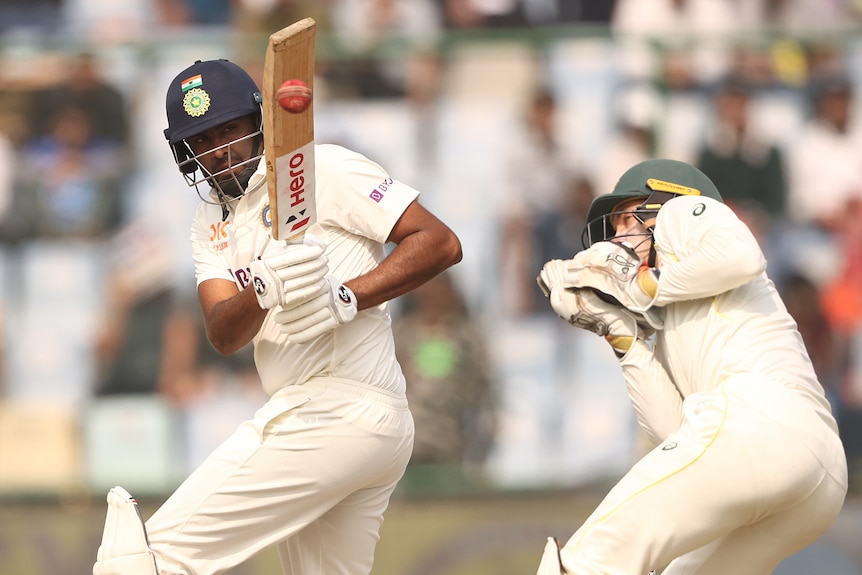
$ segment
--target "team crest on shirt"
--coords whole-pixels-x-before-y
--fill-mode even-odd
[[[272,221],[270,205],[266,204],[262,209],[260,215],[260,222],[265,229],[270,229],[272,225]]]

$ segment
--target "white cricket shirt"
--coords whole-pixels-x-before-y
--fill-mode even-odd
[[[417,190],[392,178],[382,167],[361,155],[336,145],[315,145],[315,165],[317,222],[308,232],[325,242],[330,272],[344,282],[370,271],[385,257],[384,247],[391,230],[408,206],[420,194]],[[313,377],[325,376],[351,380],[397,393],[404,393],[404,377],[396,360],[388,303],[358,312],[355,319],[306,344],[290,344],[274,322],[271,310],[253,341],[255,361],[265,392],[271,395],[283,387],[304,382]],[[265,182],[265,166],[262,160],[249,185],[250,192],[233,202],[225,220],[221,206],[205,203],[199,205],[192,225],[191,238],[197,285],[211,278],[234,281],[240,290],[250,283],[250,263],[264,252],[270,237],[269,199]]]
[[[655,334],[654,355],[642,346],[636,346],[621,362],[635,409],[655,440],[660,440],[680,426],[682,400],[696,393],[716,389],[731,376],[748,375],[794,389],[809,399],[813,407],[832,429],[836,425],[798,329],[766,273],[766,261],[756,239],[746,225],[724,203],[702,196],[679,196],[667,202],[658,213],[654,235],[661,273],[654,305],[663,309],[665,326]]]

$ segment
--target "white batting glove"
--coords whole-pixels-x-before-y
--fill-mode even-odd
[[[622,358],[628,351],[636,339],[645,335],[636,315],[610,301],[592,288],[566,288],[565,281],[568,261],[553,260],[545,265],[537,280],[541,289],[549,299],[552,307],[559,317],[576,327],[590,331],[605,338],[611,346],[618,358]]]
[[[324,293],[295,307],[281,310],[275,313],[274,319],[278,325],[280,332],[288,335],[289,343],[305,343],[337,327],[354,319],[358,311],[356,298],[352,290],[343,284],[334,275],[328,275],[325,279],[327,288]]]
[[[302,244],[292,244],[284,242],[278,242],[260,257],[251,263],[251,271],[253,287],[259,304],[262,309],[270,309],[281,306],[286,307],[294,307],[325,292],[326,288],[325,278],[329,271],[322,241],[306,233]]]

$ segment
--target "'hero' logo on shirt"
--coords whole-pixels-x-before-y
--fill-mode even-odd
[[[374,201],[379,203],[383,198],[385,192],[389,189],[393,182],[393,178],[387,178],[372,191],[368,196]]]

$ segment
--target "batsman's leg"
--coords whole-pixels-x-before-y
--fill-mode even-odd
[[[111,489],[107,496],[108,507],[102,541],[97,554],[97,560],[93,568],[93,575],[158,575],[154,554],[150,550],[144,523],[135,499],[122,487],[117,486]]]

